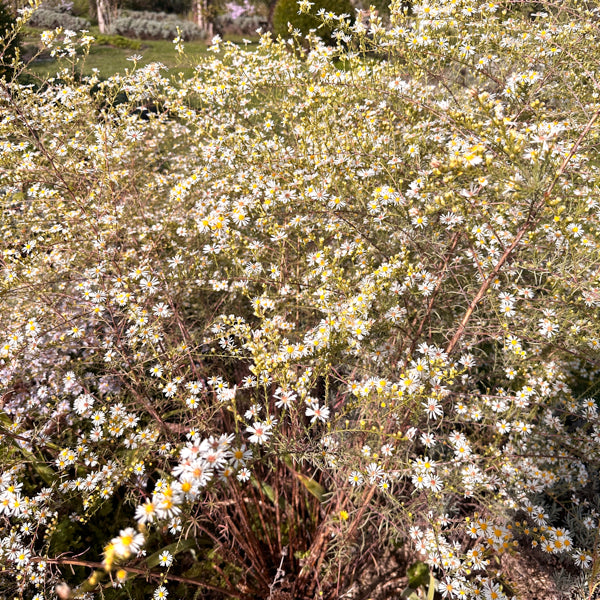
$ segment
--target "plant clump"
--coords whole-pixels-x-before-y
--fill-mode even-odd
[[[187,77],[133,55],[130,69],[104,80],[79,74],[94,37],[58,29],[40,35],[45,49],[61,61],[57,74],[35,89],[14,79],[0,80],[0,225],[3,242],[0,271],[0,591],[8,597],[41,598],[315,598],[351,597],[369,565],[382,565],[372,584],[392,578],[381,558],[403,556],[405,569],[392,596],[509,599],[518,593],[510,565],[522,559],[553,569],[556,590],[591,600],[600,582],[600,417],[598,410],[600,363],[600,185],[599,5],[574,1],[539,6],[535,15],[469,0],[429,0],[405,9],[393,2],[388,23],[371,11],[356,18],[320,13],[336,34],[329,46],[312,34],[287,40],[264,34],[255,50],[215,38]],[[174,42],[185,61],[181,37]]]

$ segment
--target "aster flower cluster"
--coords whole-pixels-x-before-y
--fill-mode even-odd
[[[0,80],[0,224],[3,240],[0,262],[0,560],[0,589],[25,598],[86,597],[111,593],[165,597],[177,585],[181,594],[250,599],[269,597],[279,586],[296,598],[350,596],[355,569],[399,542],[429,576],[418,594],[438,592],[445,598],[510,598],[516,588],[506,557],[551,562],[580,597],[592,597],[600,570],[599,525],[600,425],[597,392],[600,326],[593,309],[600,304],[599,93],[594,66],[600,61],[598,8],[569,1],[530,15],[522,7],[460,0],[416,2],[409,12],[393,1],[389,22],[368,11],[351,18],[322,14],[337,26],[332,47],[314,38],[275,40],[266,33],[253,50],[216,39],[188,77],[168,73],[162,64],[134,62],[133,69],[106,79],[72,75],[93,41],[87,33],[45,32],[41,43],[63,61],[58,75],[38,87]]]

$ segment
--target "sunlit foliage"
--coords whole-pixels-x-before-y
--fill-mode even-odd
[[[0,526],[1,591],[8,597],[164,597],[275,598],[347,597],[362,568],[387,549],[400,547],[430,568],[424,586],[449,598],[505,598],[514,594],[501,556],[533,556],[552,563],[579,597],[591,598],[600,568],[598,545],[600,425],[597,409],[600,335],[599,175],[598,142],[600,36],[595,2],[535,3],[535,13],[519,3],[436,0],[392,7],[389,24],[368,13],[351,20],[322,12],[338,44],[264,36],[255,51],[216,39],[190,78],[167,75],[159,64],[137,66],[105,81],[76,75],[91,40],[90,36],[61,30],[42,34],[48,52],[64,58],[64,70],[38,88],[0,81],[0,186],[2,193]]]

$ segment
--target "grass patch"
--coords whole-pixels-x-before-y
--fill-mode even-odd
[[[143,57],[136,63],[140,66],[159,61],[170,70],[183,73],[184,76],[190,76],[194,70],[190,66],[206,54],[208,45],[202,41],[190,41],[185,43],[186,54],[185,67],[171,40],[136,40],[119,35],[112,36],[99,34],[96,28],[92,28],[91,34],[97,39],[92,46],[89,54],[79,67],[82,75],[91,75],[94,69],[98,70],[100,79],[105,79],[118,72],[122,73],[127,69],[131,70],[133,63],[127,59],[134,54]],[[43,55],[28,65],[23,74],[28,79],[43,79],[54,76],[66,63],[60,60],[53,59],[48,55]],[[24,40],[26,54],[33,55],[39,47],[39,40],[42,29],[27,28]],[[224,37],[235,42],[241,42],[240,36]]]
[[[128,38],[121,35],[112,35],[98,34],[94,36],[96,40],[96,44],[100,46],[107,46],[111,47],[135,50],[140,50],[142,47],[142,43],[140,40]]]

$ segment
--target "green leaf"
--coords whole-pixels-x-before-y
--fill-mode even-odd
[[[47,485],[51,486],[56,479],[56,474],[53,469],[46,464],[44,460],[36,456],[36,455],[17,444],[15,445],[24,457],[31,462],[32,467]]]
[[[403,600],[420,600],[417,594],[415,589],[409,586],[410,587],[405,588],[401,594],[400,598]]]
[[[274,490],[272,486],[263,482],[262,486],[265,493],[269,499],[274,505],[275,502],[275,494]]]
[[[421,586],[425,587],[430,580],[430,575],[428,567],[424,562],[418,561],[409,567],[407,571],[408,585],[415,590]]]
[[[429,583],[429,587],[427,596],[427,600],[433,600],[434,598],[435,591],[436,587],[436,581],[434,576],[432,572],[430,574]]]
[[[327,489],[313,479],[306,476],[298,472],[294,467],[291,457],[286,453],[282,458],[286,465],[311,494],[317,498],[322,503],[327,492]]]
[[[34,462],[33,467],[38,474],[47,485],[51,486],[54,481],[55,481],[56,475],[53,469],[49,467],[49,466],[39,462]]]
[[[57,525],[51,533],[49,548],[51,555],[57,555],[77,547],[81,540],[81,536],[80,536],[76,525],[67,517],[58,523]]]
[[[295,473],[300,482],[305,486],[307,490],[321,502],[323,502],[324,497],[326,493],[326,489],[321,485],[313,479],[306,476],[295,471]]]
[[[162,552],[167,551],[174,556],[182,552],[196,547],[196,541],[194,538],[190,538],[165,546],[147,558],[146,563],[149,569],[156,567],[159,563],[159,557]]]

